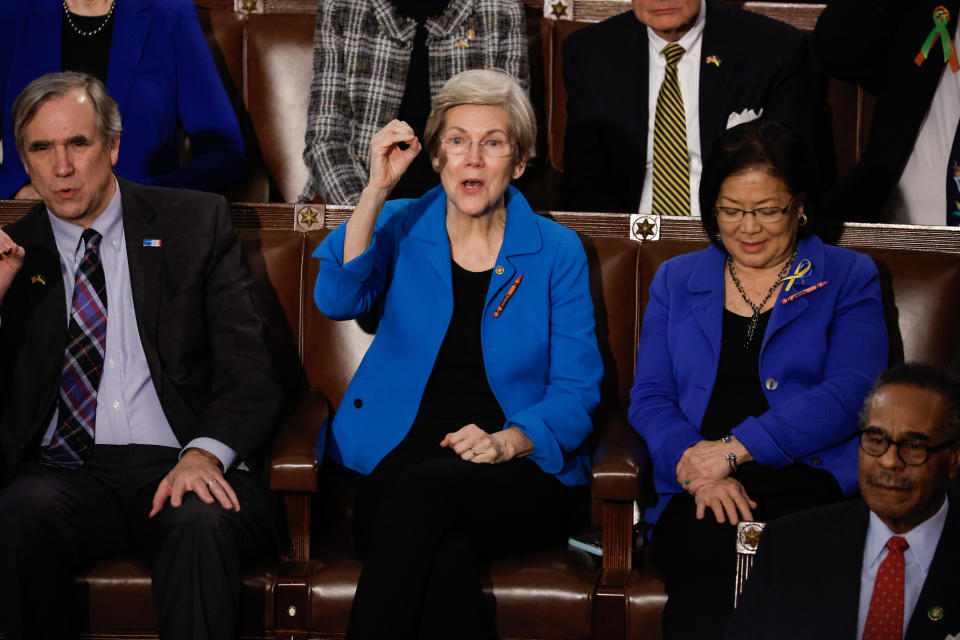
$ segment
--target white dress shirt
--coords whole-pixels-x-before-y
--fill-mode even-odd
[[[916,605],[931,564],[945,524],[948,512],[948,500],[946,497],[941,508],[931,517],[905,534],[895,534],[871,510],[864,549],[861,576],[857,638],[862,637],[867,617],[875,579],[880,565],[887,554],[886,544],[891,536],[900,535],[908,541],[909,548],[904,551],[905,570],[903,634],[905,638],[913,611]]]
[[[691,197],[690,210],[693,216],[700,216],[698,191],[702,167],[698,106],[702,37],[705,21],[705,0],[701,0],[699,13],[692,28],[677,42],[685,51],[677,66],[678,82],[684,106],[689,163],[690,193]],[[652,210],[653,141],[657,99],[665,74],[666,60],[661,51],[670,43],[657,35],[647,26],[648,43],[648,131],[644,185],[639,206],[639,212],[649,214]]]
[[[945,64],[941,77],[929,109],[922,123],[918,136],[896,188],[892,192],[887,204],[889,217],[892,222],[908,224],[943,225],[947,223],[946,185],[949,156],[960,119],[960,72],[955,73]],[[932,48],[929,59],[942,55],[939,39]],[[953,38],[955,50],[960,46],[960,28]]]

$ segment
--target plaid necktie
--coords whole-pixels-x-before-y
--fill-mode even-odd
[[[104,360],[107,314],[107,303],[105,277],[99,252],[102,236],[93,229],[86,229],[82,235],[85,245],[85,253],[76,271],[71,310],[58,404],[58,422],[49,445],[42,455],[43,461],[68,469],[79,469],[93,448],[98,389]]]
[[[653,184],[652,213],[656,215],[690,215],[689,160],[683,99],[680,91],[677,74],[677,64],[686,51],[679,45],[671,42],[661,51],[666,59],[665,76],[658,95],[655,117],[653,151]]]
[[[904,537],[892,536],[886,543],[888,553],[879,567],[875,580],[862,640],[902,640],[903,634],[905,563],[903,551],[910,546]]]

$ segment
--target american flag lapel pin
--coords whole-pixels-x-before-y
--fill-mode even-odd
[[[37,274],[30,277],[31,284],[36,284],[38,283],[44,286],[47,284],[44,278],[41,274]]]
[[[160,248],[162,243],[161,239],[144,239],[142,243],[142,247],[153,247]]]
[[[708,55],[705,60],[706,64],[712,64],[719,68],[721,62],[718,56],[714,55]]]

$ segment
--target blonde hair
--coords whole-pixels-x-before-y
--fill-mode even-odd
[[[508,134],[515,148],[514,155],[515,161],[532,158],[535,154],[536,130],[536,117],[529,99],[517,80],[507,72],[499,69],[475,69],[459,73],[448,80],[432,101],[432,108],[425,127],[425,145],[431,155],[435,157],[439,148],[438,139],[444,127],[446,113],[453,107],[466,104],[500,106],[507,112],[509,121]]]

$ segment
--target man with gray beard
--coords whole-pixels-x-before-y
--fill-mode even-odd
[[[960,502],[948,500],[947,484],[960,471],[960,380],[928,364],[909,363],[895,366],[882,373],[865,402],[860,429],[859,482],[863,499],[802,513],[770,523],[761,538],[755,564],[727,632],[727,638],[856,638],[865,640],[942,639],[960,634]]]

